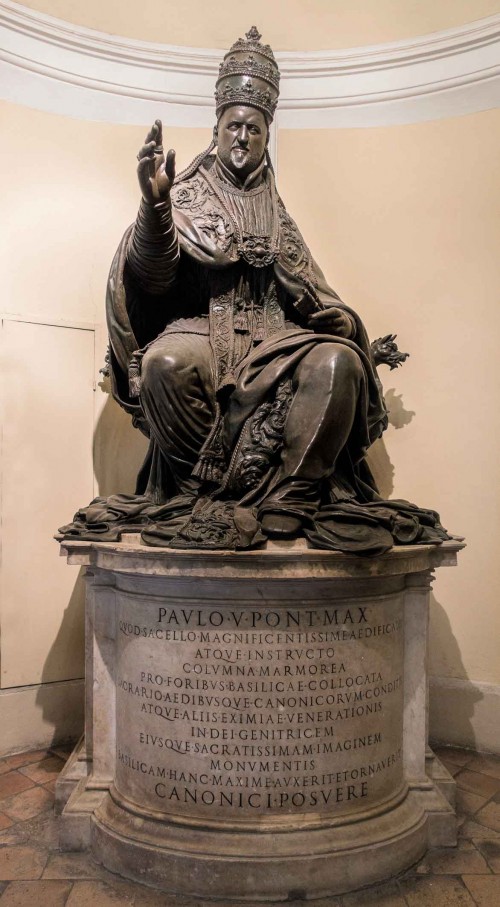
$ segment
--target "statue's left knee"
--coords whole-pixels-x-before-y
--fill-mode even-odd
[[[343,367],[357,374],[362,373],[363,369],[359,355],[350,347],[339,344],[335,346],[335,357],[341,362]]]
[[[360,358],[352,348],[340,344],[327,344],[324,348],[323,362],[325,367],[329,367],[336,379],[350,380],[359,382],[362,378],[363,374],[363,367]]]

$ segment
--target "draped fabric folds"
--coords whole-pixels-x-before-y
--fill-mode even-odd
[[[181,252],[174,282],[165,294],[149,293],[138,283],[126,258],[132,227],[124,235],[110,269],[106,303],[110,342],[109,367],[113,395],[150,441],[147,458],[138,478],[136,494],[98,498],[77,513],[71,523],[59,530],[67,537],[114,541],[125,531],[141,531],[146,544],[180,547],[249,548],[266,542],[260,528],[263,514],[272,510],[300,515],[303,531],[312,546],[360,554],[379,554],[394,545],[438,543],[449,537],[435,513],[404,501],[382,501],[364,458],[367,450],[387,426],[387,414],[366,331],[358,315],[343,303],[326,282],[275,190],[272,173],[267,170],[268,210],[276,214],[275,247],[262,241],[265,265],[252,266],[253,245],[244,236],[245,247],[238,250],[221,189],[214,186],[213,158],[207,158],[183,174],[172,190],[173,215]],[[323,344],[339,344],[356,352],[364,372],[352,429],[332,475],[322,482],[318,495],[310,495],[298,481],[284,480],[279,468],[279,435],[286,421],[295,371],[310,351]],[[194,469],[192,487],[181,488],[145,412],[145,400],[141,402],[141,372],[144,356],[157,339],[174,334],[206,336],[212,350],[214,386],[208,403],[214,427]],[[306,329],[309,312],[333,305],[345,312],[353,329],[351,340]],[[220,343],[214,312],[222,313],[221,330],[228,336]],[[236,197],[235,211],[241,219],[241,201]],[[243,341],[247,330],[254,331],[246,347]]]

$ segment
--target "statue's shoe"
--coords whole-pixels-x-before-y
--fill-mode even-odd
[[[269,512],[263,515],[261,523],[262,532],[269,538],[292,538],[297,537],[300,533],[302,526],[301,520],[293,515],[288,515],[280,513]]]

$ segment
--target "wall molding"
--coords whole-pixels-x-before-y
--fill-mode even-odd
[[[96,323],[71,320],[60,318],[51,318],[47,316],[33,315],[29,313],[12,313],[0,311],[0,324],[4,321],[13,321],[32,324],[46,325],[46,326],[66,328],[74,330],[82,330],[94,332],[98,329]]]
[[[214,114],[213,90],[222,50],[156,44],[115,36],[71,24],[7,0],[0,0],[0,95],[4,100],[67,116],[127,124],[145,124],[159,114],[172,126],[212,126]],[[278,125],[282,128],[335,128],[400,124],[447,117],[489,109],[500,105],[500,14],[448,30],[399,42],[336,51],[286,52],[277,53],[282,77]]]
[[[12,688],[0,689],[0,756],[27,750],[47,747],[60,742],[78,739],[82,732],[84,720],[84,679],[73,679]]]
[[[479,751],[500,754],[500,685],[441,676],[431,676],[429,686],[429,733],[431,742],[468,748]]]

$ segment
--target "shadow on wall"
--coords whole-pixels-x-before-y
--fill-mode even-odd
[[[430,611],[432,630],[430,636],[430,659],[432,664],[432,650],[446,653],[446,662],[454,667],[454,672],[460,676],[460,682],[442,678],[431,678],[429,697],[429,737],[436,744],[445,744],[477,748],[473,721],[477,705],[483,698],[481,692],[471,684],[467,684],[467,675],[462,661],[459,647],[453,634],[449,619],[445,610],[432,593],[430,603]],[[393,495],[395,470],[384,442],[383,438],[375,442],[370,449],[367,459],[381,494],[384,498],[389,498]],[[389,415],[389,424],[399,431],[409,424],[417,413],[406,409],[401,395],[392,388],[385,393],[385,400]]]
[[[60,625],[43,667],[40,685],[36,697],[36,705],[41,710],[44,724],[52,729],[46,736],[46,740],[50,737],[52,743],[61,743],[78,738],[82,732],[84,717],[83,682],[84,672],[84,633],[85,593],[83,575],[83,568],[78,573],[68,604],[64,611]],[[73,679],[58,681],[60,677],[66,678],[69,676]]]
[[[140,431],[132,426],[131,417],[125,413],[112,397],[109,378],[105,378],[98,385],[101,391],[108,396],[100,416],[94,434],[93,451],[94,469],[99,495],[104,497],[118,493],[134,493],[137,475],[145,457],[148,445],[147,440]]]
[[[432,744],[453,745],[477,749],[477,742],[473,722],[477,707],[484,697],[480,690],[468,681],[468,676],[462,661],[460,649],[454,636],[448,614],[432,592],[430,602],[430,612],[431,628],[429,644],[430,662],[432,666],[433,652],[446,653],[446,662],[453,666],[454,673],[459,676],[460,680],[430,676],[429,703],[429,737]]]
[[[78,575],[55,638],[44,664],[40,686],[36,698],[37,707],[42,711],[44,725],[49,729],[45,739],[55,743],[78,739],[81,735],[84,721],[84,642],[85,586],[82,569]],[[147,450],[147,442],[140,432],[132,427],[130,416],[123,412],[111,395],[109,379],[105,379],[98,386],[107,397],[96,427],[93,440],[93,459],[98,495],[108,496],[114,493],[134,493],[136,477]],[[58,682],[60,677],[75,678]],[[81,505],[85,506],[88,502],[82,500]]]
[[[394,477],[395,471],[386,448],[383,437],[374,443],[370,449],[367,458],[368,463],[373,474],[379,491],[383,498],[388,499],[392,496],[394,489]],[[396,430],[401,429],[410,423],[415,415],[414,411],[406,410],[401,395],[396,393],[395,388],[390,388],[384,395],[388,412],[389,422]]]

